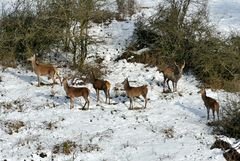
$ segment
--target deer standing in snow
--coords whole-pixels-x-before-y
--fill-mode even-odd
[[[127,78],[123,81],[125,92],[126,90],[126,93],[130,100],[130,105],[129,109],[133,109],[133,98],[136,97],[140,96],[141,95],[143,96],[145,100],[145,104],[144,108],[146,108],[147,102],[147,96],[148,90],[147,85],[145,85],[137,87],[131,87],[129,84],[128,78]]]
[[[40,64],[36,62],[36,58],[34,54],[33,56],[26,60],[31,61],[32,66],[33,70],[37,76],[38,80],[38,88],[40,85],[40,76],[44,76],[46,75],[50,77],[53,81],[53,82],[52,89],[53,87],[56,82],[54,77],[56,74],[59,79],[61,83],[62,84],[60,76],[59,76],[57,68],[55,67],[51,64]]]
[[[82,96],[84,98],[85,102],[84,106],[81,108],[84,110],[87,103],[87,109],[89,109],[89,99],[88,99],[90,91],[88,88],[84,87],[79,88],[75,87],[70,87],[68,84],[68,78],[66,77],[63,78],[63,83],[64,89],[66,93],[67,96],[70,97],[70,108],[71,110],[74,106],[74,98],[76,97],[80,97]]]
[[[93,88],[95,89],[97,97],[97,103],[99,100],[99,90],[103,90],[105,94],[106,99],[105,101],[107,104],[107,98],[109,101],[108,103],[110,104],[110,90],[111,86],[110,82],[106,80],[96,79],[94,74],[92,70],[93,81],[92,79]]]
[[[201,93],[202,100],[204,101],[204,104],[207,109],[207,120],[209,120],[209,114],[211,108],[212,111],[214,121],[215,119],[215,112],[217,113],[218,121],[219,119],[219,103],[214,99],[210,97],[206,96],[206,92],[205,88],[203,88],[197,93]]]
[[[184,66],[185,68],[185,60],[184,63],[180,66],[175,63],[177,62],[174,62],[174,63],[176,67],[176,69],[169,67],[166,68],[159,72],[162,72],[164,77],[164,83],[163,81],[164,87],[163,92],[168,92],[165,89],[165,84],[167,81],[168,91],[171,91],[171,89],[169,85],[169,82],[171,79],[173,87],[173,92],[177,91],[177,84],[178,80],[182,77]]]

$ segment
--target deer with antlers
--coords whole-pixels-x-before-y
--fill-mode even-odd
[[[171,89],[169,85],[169,82],[171,79],[173,87],[173,92],[176,92],[177,90],[177,84],[178,80],[182,77],[184,66],[185,68],[185,60],[184,63],[181,65],[177,65],[175,61],[174,63],[176,67],[175,69],[171,67],[168,67],[166,68],[161,71],[159,71],[163,73],[164,80],[163,85],[164,87],[163,92],[171,91]],[[165,84],[167,81],[168,90],[165,89]]]
[[[61,79],[58,73],[58,71],[56,67],[55,67],[51,64],[40,64],[36,62],[36,57],[34,54],[33,56],[27,59],[27,60],[31,62],[33,70],[37,76],[38,80],[38,88],[40,85],[40,76],[44,76],[46,75],[50,77],[53,81],[52,89],[53,87],[56,82],[54,77],[55,77],[56,74],[58,78],[61,83],[62,86],[62,84]]]
[[[123,82],[122,84],[124,84],[124,88],[126,92],[126,93],[130,100],[130,104],[129,109],[133,109],[133,98],[136,97],[140,96],[141,95],[143,96],[145,101],[145,105],[144,108],[146,108],[147,102],[147,96],[148,90],[147,85],[140,86],[138,87],[134,87],[130,86],[128,79],[127,77]]]
[[[216,100],[212,98],[207,96],[206,93],[206,91],[204,87],[197,93],[201,93],[202,100],[204,101],[204,104],[207,109],[207,120],[209,120],[209,114],[211,108],[212,111],[214,121],[215,119],[215,112],[217,113],[218,121],[219,119],[219,104]]]
[[[108,104],[110,104],[110,91],[111,85],[109,81],[105,80],[103,80],[95,78],[94,72],[92,70],[92,74],[93,80],[92,79],[93,88],[95,89],[97,97],[97,103],[99,100],[99,91],[102,90],[104,91],[106,100],[105,101],[107,104],[107,99],[109,100]]]
[[[81,87],[77,88],[78,87],[72,87],[68,85],[68,77],[64,77],[63,80],[64,91],[65,90],[67,96],[70,97],[70,108],[71,110],[74,106],[74,98],[76,97],[80,97],[82,96],[84,98],[85,102],[84,107],[83,105],[82,109],[85,110],[86,103],[87,105],[87,109],[89,109],[89,99],[88,99],[90,91],[89,89],[85,87]]]

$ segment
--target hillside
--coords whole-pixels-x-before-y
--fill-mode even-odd
[[[102,25],[95,25],[91,30],[91,35],[99,39],[104,40],[104,44],[90,46],[92,55],[96,55],[104,59],[103,63],[107,66],[105,79],[110,81],[112,85],[111,92],[111,105],[104,103],[104,93],[100,91],[101,103],[96,103],[96,94],[91,84],[86,85],[90,90],[90,109],[86,111],[79,110],[84,102],[83,98],[75,100],[75,109],[69,109],[69,101],[62,86],[55,84],[55,95],[51,96],[50,86],[37,87],[37,77],[33,72],[22,67],[14,68],[8,68],[0,67],[0,120],[0,160],[15,161],[25,160],[44,161],[54,160],[101,161],[155,161],[159,160],[170,161],[225,161],[221,150],[210,150],[210,147],[215,140],[211,128],[207,125],[206,110],[201,97],[198,93],[200,83],[189,73],[185,73],[178,83],[178,92],[165,94],[162,93],[163,74],[158,72],[157,68],[147,67],[142,64],[134,63],[129,63],[125,60],[114,62],[115,58],[122,52],[129,41],[134,29],[134,23],[137,16],[143,13],[147,16],[153,14],[155,4],[152,0],[148,3],[139,0],[139,6],[145,7],[130,19],[122,22],[112,21],[108,26]],[[149,100],[146,109],[141,109],[144,103],[143,99],[135,99],[136,110],[128,110],[129,100],[126,96],[116,93],[113,88],[120,85],[127,76],[132,86],[148,85],[148,96]],[[213,14],[214,23],[224,19],[228,23],[220,23],[219,30],[229,31],[226,25],[232,22],[233,26],[238,26],[240,21],[236,22],[239,17],[235,12],[227,12],[229,16],[221,17],[226,14],[227,9],[222,12],[218,7],[223,6],[223,0],[212,0],[210,10],[218,14]],[[208,89],[206,94],[218,100],[221,105],[225,104],[227,98],[239,99],[233,95],[220,90],[215,92]],[[69,72],[61,67],[59,75],[63,76]],[[233,6],[240,5],[237,1],[232,0]],[[46,77],[42,77],[45,82],[49,82]],[[233,138],[228,141],[234,142]]]

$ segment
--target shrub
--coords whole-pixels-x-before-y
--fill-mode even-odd
[[[226,105],[222,108],[222,120],[216,123],[212,124],[213,127],[214,125],[214,133],[231,137],[238,139],[240,138],[240,101],[231,101],[229,100]]]
[[[64,153],[62,154],[68,155],[72,153],[77,147],[76,143],[68,140],[66,141],[65,141],[60,144],[58,144],[54,146],[52,152],[55,154],[60,153]]]
[[[237,101],[230,101],[223,109],[223,117],[222,121],[220,125],[222,127],[223,133],[231,137],[233,137],[239,139],[240,137],[240,101],[236,102]]]
[[[9,64],[8,62],[15,62],[10,65],[13,66],[19,62],[23,63],[26,62],[26,58],[31,55],[36,54],[41,57],[44,54],[53,52],[57,50],[71,53],[73,56],[72,63],[75,68],[81,69],[88,54],[88,47],[89,43],[94,41],[89,34],[88,31],[92,21],[106,21],[114,16],[110,12],[101,10],[105,4],[102,0],[81,1],[75,0],[71,1],[61,0],[27,0],[29,1],[19,0],[13,3],[12,10],[7,12],[3,8],[2,15],[0,15],[0,62],[2,65]]]
[[[0,55],[3,65],[5,65],[5,62],[12,62],[16,63],[16,61],[22,61],[34,53],[40,53],[42,54],[49,51],[53,45],[59,42],[60,32],[62,35],[62,29],[59,24],[53,23],[56,21],[46,16],[48,12],[44,10],[45,8],[41,10],[36,6],[36,12],[33,8],[33,1],[18,1],[13,6],[14,10],[8,13],[4,12],[0,19]]]

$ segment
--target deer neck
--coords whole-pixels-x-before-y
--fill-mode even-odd
[[[31,61],[33,69],[34,70],[36,70],[37,66],[36,60],[35,59]]]
[[[177,82],[182,76],[183,70],[178,67],[177,68],[177,74],[176,72],[175,76]]]
[[[202,99],[205,100],[206,100],[206,92],[205,91],[201,93]]]
[[[67,82],[67,80],[64,80],[63,84],[65,92],[66,91],[67,92],[69,88],[69,86]]]
[[[124,86],[125,91],[127,88],[128,90],[130,86],[128,81],[125,81]]]

